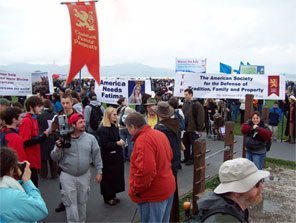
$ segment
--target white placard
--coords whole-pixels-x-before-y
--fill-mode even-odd
[[[285,97],[285,77],[280,75],[256,75],[252,74],[248,75],[240,75],[218,74],[194,74],[181,72],[176,74],[175,84],[174,91],[174,96],[180,97],[184,97],[184,90],[187,88],[191,88],[193,91],[193,98],[221,98],[244,99],[246,94],[253,94],[255,99],[278,100],[283,100]],[[270,83],[277,85],[279,94],[269,92]],[[271,82],[270,81],[272,77],[276,78]]]
[[[32,93],[31,75],[27,74],[16,73],[10,72],[0,72],[0,95],[19,96],[24,96],[31,95]]]
[[[199,59],[185,58],[179,59],[181,58],[176,58],[175,72],[179,72],[194,73],[206,73],[206,59]]]
[[[102,77],[101,79],[100,86],[98,86],[96,82],[95,85],[95,92],[97,95],[100,102],[111,104],[117,104],[117,100],[121,97],[124,97],[128,99],[128,102],[131,95],[134,90],[135,86],[141,86],[141,94],[146,93],[151,93],[151,83],[150,79],[145,79],[147,80],[142,79],[124,78],[112,78]],[[132,104],[140,104],[141,101],[137,101],[140,103],[129,103]]]

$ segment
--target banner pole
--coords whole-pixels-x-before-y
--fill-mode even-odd
[[[283,137],[284,125],[284,120],[285,116],[283,112],[282,113],[282,118],[281,127],[282,125],[281,130],[281,143],[283,141]]]
[[[98,2],[98,0],[88,1],[80,1],[78,0],[78,2],[86,2],[84,3],[93,2]],[[62,2],[59,4],[68,4],[71,3],[69,4],[74,3],[78,3],[76,2]]]

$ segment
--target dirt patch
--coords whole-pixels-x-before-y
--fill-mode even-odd
[[[296,222],[296,174],[295,170],[281,168],[279,167],[273,166],[266,169],[271,172],[271,176],[265,181],[264,194],[264,201],[260,204],[256,206],[249,209],[252,222],[266,222],[270,223],[285,222]]]

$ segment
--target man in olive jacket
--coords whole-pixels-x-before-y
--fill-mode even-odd
[[[186,164],[187,165],[192,165],[193,163],[193,149],[194,141],[199,138],[199,134],[198,131],[202,131],[204,128],[204,118],[205,114],[204,109],[201,103],[197,101],[193,101],[193,93],[192,89],[188,88],[189,89],[185,89],[184,94],[185,100],[183,104],[182,110],[184,114],[185,118],[185,132],[183,138],[183,143],[185,147],[184,156],[184,160],[181,162]]]

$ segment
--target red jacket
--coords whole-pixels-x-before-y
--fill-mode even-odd
[[[6,132],[5,136],[5,140],[7,143],[7,147],[11,148],[12,149],[16,152],[18,157],[18,161],[22,162],[26,160],[27,160],[25,151],[24,150],[23,140],[22,139],[14,129],[9,129],[5,127],[0,131]]]
[[[133,137],[134,145],[133,152],[131,156],[129,184],[129,195],[132,200],[137,203],[148,202],[159,202],[167,199],[175,192],[175,181],[171,167],[171,161],[173,157],[172,150],[169,142],[165,134],[157,130],[153,129],[150,126],[146,125]]]
[[[265,127],[265,125],[260,123],[263,123],[261,122],[259,123],[258,134],[263,140],[265,142],[269,141],[271,139],[272,133],[268,127]],[[250,124],[250,122],[246,123],[245,123],[241,126],[241,130],[242,134],[247,136],[253,134],[254,132],[253,128],[253,124]]]
[[[37,119],[33,118],[31,114],[30,113],[26,113],[19,128],[19,134],[22,138],[24,142],[31,140],[33,137],[37,137],[39,134],[39,129]],[[35,144],[24,148],[26,149],[25,150],[28,162],[30,163],[30,167],[40,169],[41,167],[41,163],[40,146],[39,144]]]

